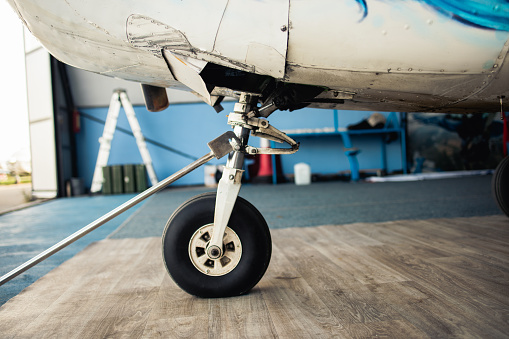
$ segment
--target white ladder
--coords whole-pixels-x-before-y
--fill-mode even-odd
[[[93,177],[90,192],[95,193],[101,191],[104,179],[102,170],[107,164],[111,147],[111,143],[116,127],[121,104],[123,106],[142,158],[152,185],[158,184],[158,180],[153,167],[151,158],[148,150],[132,105],[127,96],[126,91],[122,89],[117,89],[112,95],[104,129],[102,137],[99,138],[100,146]]]

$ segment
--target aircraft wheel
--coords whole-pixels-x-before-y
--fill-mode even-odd
[[[177,285],[185,291],[193,295],[206,298],[235,296],[245,294],[256,285],[263,276],[269,264],[272,250],[270,233],[267,225],[263,217],[257,209],[243,198],[238,197],[228,224],[223,241],[223,256],[218,259],[210,259],[206,253],[206,247],[212,235],[216,193],[206,193],[192,198],[183,204],[175,211],[166,224],[162,239],[163,259],[168,272]]]
[[[500,209],[509,217],[509,155],[501,161],[497,167],[492,179],[492,191],[495,199]]]

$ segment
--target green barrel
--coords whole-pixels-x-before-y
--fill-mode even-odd
[[[111,168],[108,166],[106,166],[102,168],[103,177],[102,192],[104,194],[112,194],[112,181]]]

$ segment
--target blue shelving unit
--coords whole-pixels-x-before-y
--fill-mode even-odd
[[[350,130],[339,125],[338,111],[334,109],[334,126],[326,128],[308,130],[304,129],[288,131],[286,134],[293,138],[333,136],[339,136],[343,142],[344,153],[348,160],[350,168],[352,181],[358,181],[360,177],[360,169],[357,157],[363,150],[355,147],[352,141],[352,136],[371,136],[375,135],[379,136],[380,148],[381,169],[387,172],[387,164],[386,139],[389,134],[396,133],[400,142],[401,151],[402,167],[403,173],[408,173],[406,155],[406,113],[391,112],[387,117],[384,128],[375,129]],[[273,176],[273,183],[277,184],[277,176],[275,166],[275,156],[272,156]],[[271,147],[276,147],[273,143]]]

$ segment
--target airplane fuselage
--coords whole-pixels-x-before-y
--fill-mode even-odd
[[[488,13],[480,12],[473,19],[460,13],[448,13],[447,8],[439,10],[427,1],[318,1],[304,0],[238,1],[218,0],[213,2],[171,0],[146,2],[132,1],[62,1],[8,0],[30,30],[55,57],[68,64],[101,74],[158,86],[188,89],[169,70],[166,54],[175,56],[200,74],[206,64],[219,65],[228,69],[269,77],[279,82],[323,87],[325,91],[309,102],[310,106],[342,109],[456,112],[460,113],[500,111],[500,98],[509,97],[509,68],[507,60],[509,45],[509,15],[506,3]],[[494,13],[499,15],[496,20],[480,20]],[[473,5],[468,1],[461,4],[466,8]]]

